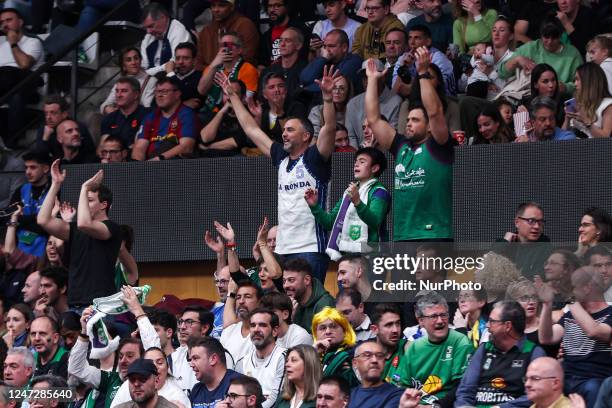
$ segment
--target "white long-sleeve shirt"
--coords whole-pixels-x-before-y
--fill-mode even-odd
[[[160,72],[163,72],[165,69],[164,65],[166,61],[161,62],[162,41],[147,33],[141,43],[141,47],[142,61],[141,66],[145,69],[147,74],[153,76]],[[184,42],[192,42],[189,32],[181,22],[173,18],[170,22],[166,37],[170,45],[172,56],[171,60],[174,61],[174,53],[177,45]],[[160,43],[157,48],[157,51],[151,68],[149,68],[149,58],[146,51],[148,46],[155,41],[159,41]]]

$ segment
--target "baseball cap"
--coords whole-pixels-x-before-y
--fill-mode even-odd
[[[157,375],[158,373],[157,369],[152,360],[148,359],[141,359],[136,360],[129,365],[127,372],[128,377],[133,374],[136,374],[146,376],[147,378],[153,375]]]

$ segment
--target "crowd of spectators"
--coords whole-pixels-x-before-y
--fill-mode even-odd
[[[140,9],[145,38],[117,55],[121,73],[99,110],[103,116],[99,130],[70,117],[69,103],[60,95],[44,95],[44,123],[38,128],[36,143],[19,161],[4,151],[0,159],[3,170],[25,171],[24,183],[2,183],[6,231],[1,254],[0,308],[2,376],[0,399],[11,406],[180,408],[229,407],[537,407],[612,407],[612,251],[612,217],[602,208],[586,209],[580,220],[575,248],[556,248],[544,233],[545,211],[535,201],[517,205],[513,231],[506,233],[474,278],[483,288],[456,292],[419,291],[412,302],[377,302],[368,263],[361,252],[371,243],[420,242],[414,256],[441,256],[436,243],[453,241],[452,178],[455,145],[555,141],[612,136],[612,40],[605,33],[610,27],[610,5],[602,1],[556,0],[505,1],[375,0],[269,0],[259,1],[189,0],[178,17],[170,14],[168,4],[127,2],[123,11],[132,20]],[[142,305],[149,289],[132,254],[134,231],[110,218],[113,195],[101,170],[82,184],[77,205],[61,201],[61,189],[72,164],[207,158],[236,155],[269,157],[278,174],[278,226],[262,222],[252,252],[256,267],[238,258],[236,234],[230,223],[214,222],[216,235],[206,230],[205,243],[218,259],[214,277],[218,300],[164,298],[153,307]],[[40,30],[39,12],[50,13],[53,5],[10,0],[0,14],[0,94],[44,62],[42,44],[25,29]],[[331,162],[336,151],[354,154],[354,180],[331,209],[327,186],[333,178]],[[9,147],[20,144],[13,137],[24,124],[24,107],[37,87],[10,98],[4,140]],[[13,388],[55,389],[71,386],[71,402],[15,399]],[[118,1],[87,0],[74,24],[81,33]],[[455,271],[425,266],[414,273],[419,282],[441,283]],[[332,261],[337,263],[337,294],[334,298],[324,285]],[[208,7],[213,20],[198,33],[194,20]],[[388,167],[393,170],[394,184],[389,189],[379,179]],[[388,215],[394,229],[386,231]]]

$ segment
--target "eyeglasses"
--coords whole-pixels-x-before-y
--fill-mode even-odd
[[[250,395],[246,394],[241,394],[231,393],[227,392],[225,396],[225,399],[229,399],[232,403],[239,397],[247,397]]]
[[[333,93],[342,93],[346,92],[347,88],[343,86],[336,86],[338,87],[333,87],[332,90]]]
[[[363,9],[367,12],[366,13],[374,12],[373,13],[378,11],[382,9],[384,7],[380,6],[371,6],[369,7],[367,6]]]
[[[227,279],[214,279],[215,286],[216,285],[227,285],[229,282],[229,280]]]
[[[518,218],[526,222],[531,226],[533,226],[537,224],[544,226],[546,221],[544,219],[528,218],[527,218],[519,216],[516,218]]]
[[[488,320],[489,323],[502,323],[508,321],[506,320],[502,320],[490,318]]]
[[[475,299],[474,295],[470,294],[462,294],[457,297],[457,300],[460,301],[465,300],[463,301],[475,300]]]
[[[121,150],[101,150],[100,153],[103,156],[111,155],[115,155],[121,153]]]
[[[369,360],[373,357],[377,360],[381,360],[385,359],[385,353],[381,352],[364,352],[353,357],[357,358],[361,358],[365,360]]]
[[[171,88],[173,89],[161,89],[155,90],[155,95],[163,95],[163,96],[167,95],[172,92],[174,92],[178,89]]]
[[[559,377],[548,376],[550,377],[531,376],[526,376],[522,378],[523,383],[525,383],[528,381],[536,382],[547,379],[556,379]]]
[[[428,318],[426,319],[436,320],[439,318],[441,318],[443,320],[447,320],[449,317],[449,313],[441,313],[439,314],[427,315],[423,315],[422,318]]]
[[[181,319],[177,320],[177,325],[180,326],[183,324],[184,324],[187,326],[191,326],[197,323],[202,323],[198,320],[189,319],[183,320],[184,319]]]

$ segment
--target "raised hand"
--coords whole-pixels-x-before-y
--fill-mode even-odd
[[[221,239],[222,238],[218,236],[215,240],[212,236],[208,229],[205,233],[204,239],[205,243],[213,252],[218,253],[222,253],[224,250],[224,245]]]
[[[60,170],[60,159],[57,159],[52,163],[51,168],[51,174],[53,184],[57,184],[61,185],[64,181],[66,176],[66,170]]]
[[[534,278],[534,285],[536,288],[537,294],[541,302],[546,303],[552,303],[554,296],[554,292],[549,284],[544,282],[540,276],[536,275]]]
[[[87,322],[94,313],[94,309],[90,306],[84,310],[80,319],[81,327],[81,331],[82,333],[86,333],[87,329]]]
[[[339,70],[335,69],[333,65],[329,66],[324,66],[322,79],[316,79],[315,81],[319,86],[321,90],[324,101],[325,100],[332,98],[332,91],[335,83],[341,74]]]
[[[304,196],[304,198],[309,206],[312,207],[316,206],[318,202],[318,191],[315,189],[309,188],[305,191]]]
[[[23,211],[23,207],[19,204],[17,204],[17,209],[11,214],[10,221],[13,222],[17,222]]]
[[[101,185],[104,175],[104,174],[103,170],[99,170],[96,174],[84,183],[83,184],[83,188],[84,188],[89,191],[92,189],[97,187]]]
[[[265,216],[262,225],[259,227],[257,237],[257,241],[260,242],[266,243],[267,241],[267,237],[269,229],[269,221],[267,216]]]
[[[585,401],[581,395],[574,393],[568,395],[569,400],[570,398],[571,403],[570,405],[574,408],[586,408],[586,404]]]
[[[229,97],[229,96],[233,96],[235,93],[232,87],[231,86],[229,79],[225,73],[221,71],[217,71],[214,76],[214,83],[222,89],[225,94]]]
[[[372,78],[379,79],[385,76],[387,71],[386,69],[382,71],[383,72],[378,71],[377,65],[374,59],[371,58],[367,60],[366,70],[366,74],[368,78]]]
[[[427,47],[420,47],[415,50],[417,74],[423,74],[427,72],[431,63],[431,55]]]
[[[250,112],[258,121],[261,119],[263,110],[262,105],[254,98],[248,98],[247,101],[248,108]]]
[[[415,389],[407,388],[401,396],[398,408],[414,408],[418,407],[420,401],[421,395],[421,391]]]
[[[222,224],[217,221],[214,221],[214,225],[216,230],[226,242],[234,242],[235,238],[235,234],[233,229],[230,223],[228,221],[227,226],[223,226]]]
[[[456,328],[466,328],[469,316],[469,311],[464,317],[463,315],[459,309],[457,309],[454,316],[453,321],[453,326]]]
[[[68,223],[72,222],[73,219],[76,214],[76,209],[68,202],[62,202],[59,207],[59,212],[62,219],[64,221]]]
[[[347,194],[349,195],[354,206],[358,206],[361,202],[359,194],[359,187],[358,183],[352,182],[348,186],[347,190]]]

